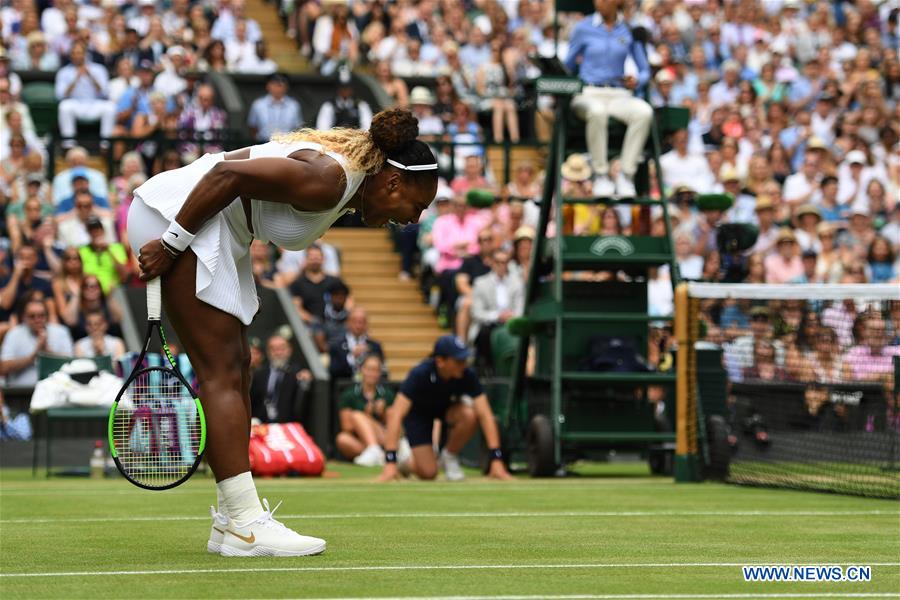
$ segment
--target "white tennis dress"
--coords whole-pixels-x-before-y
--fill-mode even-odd
[[[248,229],[241,199],[237,198],[200,228],[190,246],[197,256],[196,296],[203,301],[233,315],[246,325],[250,324],[259,307],[249,253],[249,246],[253,237],[292,250],[304,249],[316,241],[346,210],[345,206],[357,191],[365,176],[363,172],[351,170],[344,156],[325,150],[318,144],[303,142],[289,143],[271,142],[250,147],[250,158],[271,157],[286,157],[302,148],[322,152],[337,161],[344,170],[347,183],[343,196],[335,207],[327,211],[309,212],[296,210],[290,204],[250,199],[253,233]],[[191,191],[206,173],[225,157],[224,153],[205,155],[185,167],[156,175],[135,190],[128,217],[128,239],[136,255],[144,244],[160,237],[177,214]]]

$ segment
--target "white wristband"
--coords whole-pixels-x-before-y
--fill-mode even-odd
[[[189,232],[182,227],[173,219],[168,228],[161,237],[162,241],[179,252],[183,252],[191,243],[196,236]]]

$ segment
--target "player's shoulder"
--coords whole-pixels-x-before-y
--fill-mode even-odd
[[[430,381],[434,372],[434,359],[429,357],[418,364],[410,370],[405,381],[412,383],[424,383]]]

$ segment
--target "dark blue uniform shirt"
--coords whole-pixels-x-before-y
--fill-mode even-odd
[[[432,420],[436,418],[442,419],[450,406],[467,395],[473,399],[482,394],[483,389],[474,370],[467,367],[461,378],[447,381],[441,379],[437,374],[435,360],[431,358],[425,360],[411,370],[401,386],[399,391],[412,401],[410,416],[422,417]]]

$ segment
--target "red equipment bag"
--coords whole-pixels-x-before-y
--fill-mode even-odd
[[[288,423],[280,424],[274,423],[255,426],[252,430],[249,448],[250,467],[253,475],[268,477],[295,474],[313,476],[320,476],[326,467],[323,453],[299,423]]]

